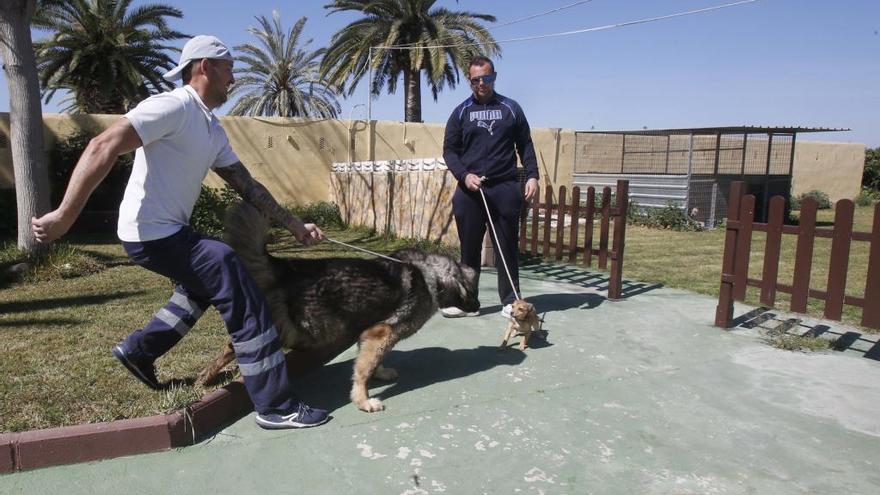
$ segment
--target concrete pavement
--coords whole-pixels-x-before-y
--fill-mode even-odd
[[[451,320],[436,316],[418,334],[397,346],[385,363],[401,372],[395,384],[374,383],[370,393],[384,400],[386,411],[370,414],[356,410],[348,401],[353,349],[299,382],[298,389],[308,402],[333,409],[333,421],[321,427],[299,431],[264,431],[255,426],[252,413],[207,441],[183,449],[79,465],[64,466],[0,476],[0,493],[102,494],[107,493],[210,493],[509,494],[513,493],[578,494],[838,493],[865,494],[880,492],[880,364],[857,350],[808,354],[777,350],[764,343],[758,330],[723,331],[711,326],[717,300],[684,291],[637,284],[627,285],[623,302],[605,301],[603,275],[544,265],[523,270],[522,291],[544,314],[548,338],[521,353],[515,349],[497,351],[505,324],[499,315],[494,272],[486,272],[481,281],[484,314],[479,317]],[[854,330],[827,322],[830,334]],[[752,308],[737,307],[737,316]],[[872,346],[877,336],[862,339]]]

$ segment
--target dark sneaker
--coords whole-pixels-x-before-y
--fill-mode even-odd
[[[255,421],[261,427],[265,429],[282,429],[305,428],[321,425],[329,420],[328,411],[321,409],[313,408],[301,402],[292,414],[285,415],[272,413],[261,414],[257,414]]]
[[[133,375],[150,388],[154,390],[161,389],[155,374],[155,368],[152,362],[141,362],[136,360],[127,353],[122,344],[116,345],[112,350],[114,357]]]

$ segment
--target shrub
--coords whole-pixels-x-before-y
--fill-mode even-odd
[[[0,239],[15,239],[17,236],[17,204],[15,190],[13,189],[0,190]]]
[[[48,151],[49,165],[50,198],[53,209],[59,205],[65,192],[73,170],[86,146],[93,136],[90,132],[81,131],[59,141]],[[120,156],[112,169],[91,195],[84,208],[85,211],[97,211],[116,210],[121,202],[127,182],[131,174],[133,159],[131,154]]]
[[[880,191],[870,189],[866,187],[863,187],[860,192],[855,201],[855,204],[859,206],[871,206],[879,202],[880,202]]]
[[[683,209],[671,203],[662,208],[630,208],[636,212],[628,216],[633,224],[642,225],[650,228],[665,229],[679,231],[700,231],[704,230],[703,225],[686,214]]]
[[[313,203],[303,206],[294,206],[288,207],[292,214],[298,217],[305,223],[314,223],[320,227],[334,227],[344,229],[346,226],[342,218],[338,205],[329,202],[321,201],[322,202]]]
[[[816,200],[819,209],[828,209],[832,208],[832,204],[828,195],[822,191],[816,190],[812,190],[791,199],[791,210],[800,210],[803,200],[809,197],[811,197]]]
[[[190,219],[190,225],[195,231],[218,238],[222,237],[223,229],[223,222],[225,211],[231,206],[241,200],[240,196],[229,186],[225,186],[221,189],[212,188],[202,185]]]
[[[874,148],[872,149],[867,149],[863,173],[862,186],[875,191],[880,191],[880,148]]]

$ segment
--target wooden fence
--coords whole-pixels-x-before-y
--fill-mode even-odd
[[[744,301],[748,285],[761,289],[760,303],[770,306],[774,305],[777,291],[791,295],[791,312],[806,313],[808,298],[824,300],[824,317],[833,320],[841,320],[844,304],[862,308],[861,324],[866,327],[880,328],[880,203],[874,208],[872,232],[853,232],[854,205],[851,200],[841,200],[836,203],[833,228],[816,227],[817,202],[811,198],[803,200],[800,212],[799,226],[783,225],[785,205],[784,199],[778,196],[771,199],[767,223],[754,223],[755,196],[745,194],[745,183],[735,182],[731,185],[722,268],[719,302],[716,311],[715,325],[724,328],[730,327],[733,316],[733,300]],[[864,295],[860,297],[845,294],[851,244],[855,241],[870,242]],[[827,282],[825,291],[810,287],[814,242],[816,238],[831,238],[831,247]],[[779,261],[783,234],[797,235],[793,281],[791,285],[781,284],[777,280]],[[748,278],[752,236],[755,231],[767,232],[761,279]]]
[[[616,205],[611,207],[611,187],[603,187],[600,206],[596,206],[594,187],[587,187],[585,202],[581,200],[581,191],[578,186],[572,187],[571,198],[567,202],[567,188],[560,185],[554,204],[552,187],[547,186],[543,203],[537,197],[531,204],[531,221],[524,215],[521,223],[519,248],[520,252],[548,259],[576,264],[579,255],[583,256],[583,265],[592,266],[594,255],[598,261],[598,268],[606,271],[609,260],[611,264],[607,299],[617,299],[621,298],[622,270],[623,266],[629,183],[625,180],[618,180],[615,193]],[[598,245],[594,247],[594,228],[597,214],[599,225]],[[612,246],[609,250],[609,230],[613,220]],[[569,235],[566,243],[565,236],[567,223]],[[550,238],[555,226],[555,240]],[[580,220],[585,220],[582,227]]]

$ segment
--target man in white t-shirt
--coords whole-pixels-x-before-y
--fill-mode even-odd
[[[279,205],[264,186],[254,180],[230,146],[226,135],[212,111],[226,102],[229,89],[234,82],[232,54],[216,37],[200,35],[185,43],[178,65],[163,76],[170,81],[183,80],[183,87],[148,98],[89,143],[76,166],[59,208],[31,222],[37,242],[51,242],[65,234],[78,216],[90,195],[107,174],[119,155],[135,151],[133,169],[120,208],[117,234],[134,263],[172,279],[176,285],[171,299],[145,327],[132,333],[112,350],[114,356],[137,378],[152,389],[160,389],[153,362],[173,347],[188,332],[209,305],[215,306],[226,324],[246,387],[257,412],[256,421],[262,428],[298,428],[320,425],[328,420],[327,411],[309,407],[293,395],[281,346],[264,297],[233,250],[222,241],[194,232],[188,223],[206,173],[211,168],[245,199],[293,233],[299,242],[308,245],[324,240],[323,232],[313,224],[305,224]]]

